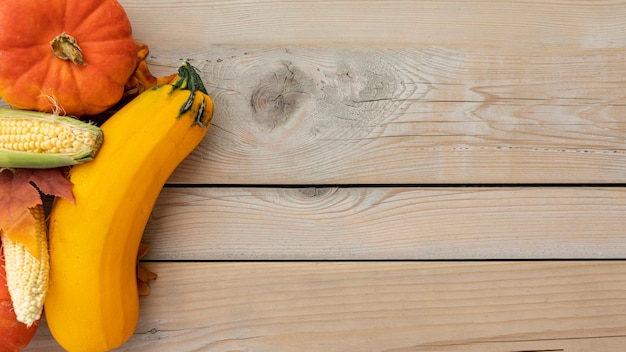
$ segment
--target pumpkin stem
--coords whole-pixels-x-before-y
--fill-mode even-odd
[[[50,42],[54,55],[59,58],[63,60],[68,60],[76,65],[81,66],[85,66],[83,55],[81,50],[77,43],[76,39],[64,32],[56,37]]]

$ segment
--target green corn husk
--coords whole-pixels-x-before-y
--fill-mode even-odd
[[[0,168],[51,168],[69,166],[89,161],[94,158],[103,141],[104,137],[100,128],[94,125],[74,118],[38,112],[5,108],[0,108]]]

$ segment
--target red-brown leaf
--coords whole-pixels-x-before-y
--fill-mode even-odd
[[[41,192],[45,194],[64,198],[74,203],[75,199],[72,192],[72,184],[65,175],[65,168],[54,168],[52,169],[17,169],[17,173],[28,179],[28,182],[34,183]]]
[[[28,209],[42,203],[40,192],[50,195],[62,197],[74,202],[72,191],[72,183],[65,177],[64,169],[58,168],[56,169],[17,169],[13,171],[6,169],[0,171],[0,230],[4,231],[13,241],[18,241],[24,244],[34,256],[36,252],[36,222]]]

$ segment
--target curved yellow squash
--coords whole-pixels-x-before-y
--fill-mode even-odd
[[[139,311],[136,269],[137,251],[149,216],[162,187],[177,166],[200,142],[206,134],[213,111],[213,104],[194,68],[185,62],[179,69],[179,80],[171,85],[158,86],[139,95],[103,124],[104,141],[97,156],[93,161],[73,167],[70,172],[76,204],[62,199],[55,200],[50,214],[50,273],[49,288],[44,307],[50,331],[59,344],[68,351],[106,351],[118,347],[131,337],[136,327]]]

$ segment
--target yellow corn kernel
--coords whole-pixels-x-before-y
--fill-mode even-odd
[[[0,167],[15,168],[49,168],[73,165],[93,159],[103,141],[103,134],[99,127],[74,118],[36,112],[13,109],[0,109]]]
[[[79,152],[83,148],[92,148],[96,147],[96,142],[98,138],[88,131],[86,132],[77,127],[69,126],[60,126],[53,120],[47,120],[28,118],[14,118],[12,119],[4,118],[0,120],[0,148],[10,150],[23,151],[37,153],[51,153],[54,148],[58,148],[61,152],[70,154]],[[80,142],[74,145],[74,141]]]
[[[37,205],[29,210],[37,222],[36,232],[39,251],[35,256],[29,252],[23,244],[12,240],[7,233],[0,231],[5,260],[6,278],[9,292],[18,321],[30,326],[41,317],[44,302],[48,287],[49,269],[49,262],[47,232],[45,213],[43,205]]]

